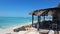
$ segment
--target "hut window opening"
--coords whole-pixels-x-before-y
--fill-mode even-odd
[[[54,16],[50,15],[47,15],[49,16],[41,16],[41,22],[45,20],[46,21],[52,21],[52,17]],[[45,18],[44,19],[44,17],[45,17]]]

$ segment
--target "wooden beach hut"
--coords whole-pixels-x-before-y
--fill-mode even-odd
[[[45,26],[43,26],[44,24],[42,23],[46,22],[44,23],[49,23],[49,25],[48,29],[50,29],[58,31],[60,30],[60,26],[59,28],[60,24],[60,2],[57,7],[49,8],[37,10],[31,12],[28,14],[32,15],[32,27],[34,24],[34,16],[37,16],[38,18],[37,22],[38,20],[37,24],[39,25],[37,29],[39,30],[41,28]],[[41,20],[41,16],[48,16],[49,15],[53,16],[52,17],[52,21],[45,21],[45,18],[47,17],[44,17],[44,21],[43,22],[39,21]],[[46,28],[45,27],[45,29],[46,29]]]

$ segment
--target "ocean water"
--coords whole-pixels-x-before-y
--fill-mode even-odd
[[[24,24],[32,22],[32,18],[30,17],[0,17],[0,28],[3,29],[7,28],[18,25],[19,24],[20,25],[24,25]],[[50,19],[51,21],[52,17],[48,17],[50,18],[46,18],[46,20],[49,20]],[[36,18],[35,16],[34,21],[37,21],[37,17]],[[42,18],[41,16],[41,21],[44,20],[43,16]]]
[[[0,17],[0,28],[4,29],[7,28],[20,24],[21,25],[22,23],[22,25],[26,23],[28,23],[32,21],[32,18],[30,17]],[[34,21],[36,20],[35,18]]]

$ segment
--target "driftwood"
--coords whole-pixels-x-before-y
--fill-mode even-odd
[[[26,30],[24,26],[21,27],[13,30],[14,32],[18,32],[24,30]]]
[[[24,26],[14,29],[13,31],[16,32],[22,31],[26,31],[26,28],[30,26],[32,24]]]

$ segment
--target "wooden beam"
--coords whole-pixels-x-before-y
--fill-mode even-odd
[[[33,25],[34,19],[34,15],[32,15],[32,27]]]
[[[40,24],[40,16],[38,16],[38,30],[39,32]]]

